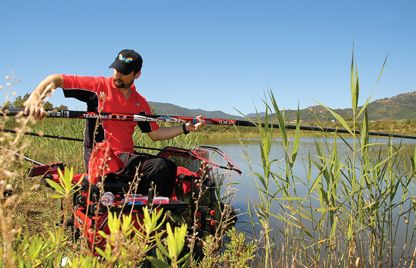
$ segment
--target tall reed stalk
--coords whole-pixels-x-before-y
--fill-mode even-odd
[[[257,117],[262,166],[262,173],[255,173],[257,180],[258,203],[251,203],[251,211],[255,212],[261,227],[261,247],[264,252],[256,261],[264,267],[286,266],[329,267],[347,266],[352,267],[409,265],[414,262],[415,242],[415,155],[411,158],[403,153],[404,146],[391,139],[373,141],[369,136],[369,120],[367,110],[368,98],[363,106],[359,107],[360,86],[358,72],[353,53],[351,64],[351,93],[352,107],[351,122],[347,121],[333,110],[323,105],[332,115],[339,125],[348,130],[349,136],[336,134],[315,140],[315,148],[306,159],[306,178],[301,178],[295,171],[297,156],[301,145],[299,128],[293,133],[289,133],[284,126],[285,114],[280,109],[272,92],[268,95],[271,105],[267,104],[264,118]],[[279,124],[279,139],[277,144],[273,135],[275,130],[268,126],[273,120]],[[271,154],[272,150],[284,150],[284,159],[272,159]],[[272,226],[279,226],[279,232],[274,232],[270,223],[271,219],[278,222]],[[379,78],[384,70],[384,62]],[[300,121],[298,112],[297,127]],[[299,190],[306,187],[306,191]],[[260,123],[265,123],[263,128]]]

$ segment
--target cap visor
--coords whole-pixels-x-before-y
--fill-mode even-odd
[[[128,68],[127,67],[126,69],[124,65],[117,64],[117,62],[113,62],[109,67],[110,68],[112,68],[116,70],[124,75],[128,75],[129,74],[133,71]]]

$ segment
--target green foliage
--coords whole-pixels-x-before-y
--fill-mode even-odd
[[[359,79],[357,67],[355,63],[354,52],[353,50],[352,57],[351,65],[350,78],[350,85],[352,104],[352,114],[355,115],[358,107],[359,91]],[[333,115],[335,114],[331,112],[332,116]]]
[[[414,219],[414,187],[416,147],[413,158],[407,157],[402,146],[393,144],[389,139],[384,142],[372,142],[369,136],[371,125],[369,121],[369,99],[363,107],[357,107],[360,91],[357,67],[353,57],[351,67],[351,90],[352,108],[347,121],[344,116],[326,106],[322,105],[332,116],[337,125],[347,129],[351,137],[341,136],[337,134],[315,140],[315,153],[310,153],[306,167],[307,180],[297,177],[292,170],[295,163],[299,144],[296,135],[292,142],[288,139],[287,130],[282,124],[286,115],[279,108],[273,94],[269,94],[273,109],[267,105],[264,119],[258,118],[258,127],[263,174],[257,174],[259,202],[251,205],[261,227],[259,245],[265,254],[257,257],[255,261],[262,266],[361,266],[396,266],[398,262],[405,263],[414,257],[415,239],[415,222],[410,223],[409,218]],[[274,116],[279,124],[281,148],[284,152],[284,159],[272,159],[269,154],[274,148],[272,130],[267,125],[262,127],[260,122],[269,123]],[[271,218],[276,219],[281,227],[278,233],[273,233],[269,223]],[[297,185],[305,185],[307,189],[306,193],[298,193]],[[346,150],[341,152],[339,141],[344,143]],[[404,230],[405,234],[403,239],[399,239],[399,235]],[[276,239],[280,243],[274,243],[272,238]]]
[[[65,265],[62,265],[63,267],[82,268],[94,268],[102,266],[106,266],[104,265],[100,265],[99,261],[95,256],[89,255],[82,255],[72,259],[66,258],[67,262]],[[61,259],[61,261],[61,265],[63,262]]]
[[[13,102],[13,106],[16,108],[24,108],[24,102],[29,98],[30,94],[28,93],[26,94],[22,97],[21,96],[17,96]]]
[[[0,106],[3,108],[1,109],[6,109],[10,108],[11,104],[12,103],[8,100],[6,101],[1,105]]]
[[[198,265],[198,267],[250,267],[251,262],[254,260],[257,249],[257,245],[255,241],[250,241],[248,242],[243,232],[237,232],[237,230],[233,227],[226,232],[227,237],[229,238],[229,242],[225,244],[225,250],[221,255],[217,251],[213,250],[212,244],[215,242],[212,236],[207,237],[204,244],[204,253],[205,257]]]
[[[130,267],[135,266],[143,262],[146,256],[155,245],[157,239],[164,234],[162,227],[164,224],[165,218],[162,209],[149,212],[149,210],[146,206],[143,210],[143,223],[140,224],[140,229],[136,229],[134,225],[134,220],[132,215],[122,215],[121,219],[114,213],[108,213],[108,225],[111,233],[108,235],[101,231],[99,233],[107,242],[104,249],[96,248],[97,253],[101,256],[106,263],[112,265],[116,264],[121,267]]]
[[[74,173],[73,168],[68,168],[66,169],[65,170],[63,174],[61,170],[62,169],[58,169],[59,179],[60,177],[59,183],[56,182],[50,179],[46,179],[47,183],[58,193],[56,194],[51,196],[54,198],[64,198],[66,199],[71,197],[78,189],[78,187],[82,181],[81,180],[74,184],[72,182],[73,177]]]
[[[60,110],[68,110],[68,106],[64,105],[60,104],[62,105],[60,105],[56,107],[55,108],[55,109]]]
[[[2,106],[7,108],[11,106],[12,106],[15,108],[24,108],[24,103],[29,97],[30,95],[31,94],[27,93],[22,97],[23,96],[17,96],[13,102],[8,101]],[[43,106],[45,110],[50,111],[48,110],[53,110],[54,108],[58,110],[67,110],[68,108],[68,107],[64,105],[60,105],[56,107],[50,102],[48,101],[46,101]]]
[[[353,132],[350,127],[346,120],[339,114],[332,109],[328,107],[323,104],[320,105],[325,108],[336,120],[337,122],[341,124],[341,126],[349,132],[349,134],[353,135]],[[355,110],[354,111],[355,113]]]
[[[257,249],[257,245],[256,245],[255,241],[246,242],[245,236],[242,232],[238,233],[234,227],[227,232],[227,236],[230,238],[230,242],[225,245],[226,249],[224,254],[220,257],[230,264],[229,267],[249,267],[249,262],[254,259],[255,253]]]
[[[68,245],[67,240],[62,231],[58,229],[53,232],[52,231],[48,232],[48,237],[44,238],[39,235],[35,235],[31,237],[27,236],[23,236],[19,237],[15,243],[15,259],[17,266],[22,267],[57,267],[61,262],[64,252],[64,248]]]
[[[157,246],[156,257],[148,256],[147,259],[156,267],[175,267],[173,268],[182,267],[188,267],[190,254],[189,253],[185,254],[181,257],[181,252],[183,251],[186,239],[187,228],[186,224],[179,227],[175,227],[173,232],[169,222],[166,226],[167,236],[163,241],[158,237],[156,238]]]
[[[46,111],[52,110],[53,108],[53,104],[51,102],[47,101],[46,101],[43,106]]]

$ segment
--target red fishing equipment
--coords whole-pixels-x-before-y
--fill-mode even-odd
[[[140,224],[143,217],[143,208],[151,206],[155,209],[164,209],[164,211],[171,211],[171,215],[182,222],[186,222],[190,233],[192,226],[197,226],[197,233],[201,236],[214,233],[218,221],[221,214],[221,197],[217,195],[218,182],[213,169],[225,169],[241,173],[234,163],[218,148],[201,146],[193,149],[187,149],[172,147],[167,147],[159,150],[157,156],[170,159],[177,164],[177,171],[174,190],[170,196],[155,196],[150,189],[147,195],[140,195],[131,191],[132,179],[117,173],[122,166],[121,162],[112,152],[109,145],[105,142],[97,144],[93,152],[88,174],[84,173],[75,174],[71,182],[79,187],[73,199],[73,218],[67,225],[72,225],[75,239],[82,238],[86,240],[89,248],[96,254],[95,248],[104,248],[106,243],[105,238],[99,234],[101,230],[107,236],[110,232],[108,225],[108,213],[125,214],[132,214],[135,228],[140,231]],[[42,175],[60,184],[58,169],[64,169],[64,165],[60,163],[33,166],[30,175],[35,176]],[[212,161],[219,157],[222,161]]]

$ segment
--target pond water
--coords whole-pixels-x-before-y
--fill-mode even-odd
[[[215,146],[225,152],[242,171],[241,175],[233,173],[233,181],[238,183],[238,190],[234,199],[233,205],[241,209],[247,210],[247,200],[257,201],[257,189],[255,172],[262,174],[261,155],[259,140],[255,139],[243,140],[243,145],[237,142],[225,144],[227,143],[218,144],[212,143],[210,145]],[[300,143],[296,162],[293,169],[296,176],[300,178],[305,178],[306,182],[309,155],[313,157],[317,155],[315,142],[329,144],[330,148],[335,140],[329,139],[310,137],[302,137]],[[284,152],[279,139],[275,139],[270,154],[270,159],[276,159],[281,160],[275,166],[280,172],[284,172]],[[350,151],[349,147],[340,139],[337,139],[337,146],[338,154],[342,160]],[[416,140],[409,140],[393,139],[393,145],[411,146],[407,151],[411,152],[412,148],[416,145]],[[300,196],[307,190],[304,185],[300,184],[297,188]],[[371,143],[388,143],[387,139],[371,139]],[[353,144],[353,139],[346,139],[348,143]]]
[[[237,226],[238,229],[249,232],[253,229],[246,212],[248,207],[249,202],[258,203],[258,180],[254,173],[257,172],[262,174],[261,156],[259,140],[255,139],[243,140],[243,145],[237,142],[232,143],[210,144],[221,149],[240,167],[242,174],[233,174],[231,181],[238,183],[235,187],[237,191],[233,200],[232,205],[241,213],[238,219]],[[293,169],[294,173],[298,178],[296,188],[297,196],[301,197],[305,196],[312,182],[307,182],[308,162],[308,158],[316,156],[316,142],[328,145],[327,149],[329,153],[334,142],[333,138],[329,139],[310,137],[302,137],[296,162]],[[281,140],[275,139],[271,149],[270,159],[279,159],[274,166],[274,170],[284,174],[285,163],[284,162],[284,151],[281,144]],[[397,148],[399,145],[406,148],[407,154],[413,154],[415,149],[416,140],[407,140],[393,139],[392,142]],[[344,160],[347,155],[350,155],[350,149],[341,139],[337,139],[337,149],[339,157]],[[400,241],[405,239],[404,235],[406,226],[402,225],[398,227],[397,238]],[[371,143],[379,143],[386,144],[389,140],[380,138],[378,139],[371,139]],[[271,220],[272,227],[275,231],[279,229],[279,222],[276,220]],[[312,179],[316,178],[317,170],[312,168]],[[278,204],[274,203],[273,212],[278,211]],[[414,225],[414,212],[409,220]],[[352,144],[354,139],[345,139],[348,143]],[[412,191],[415,191],[415,185],[410,187]],[[397,199],[400,199],[401,195],[399,193]],[[415,192],[411,193],[414,197]],[[316,203],[317,207],[320,204]]]

